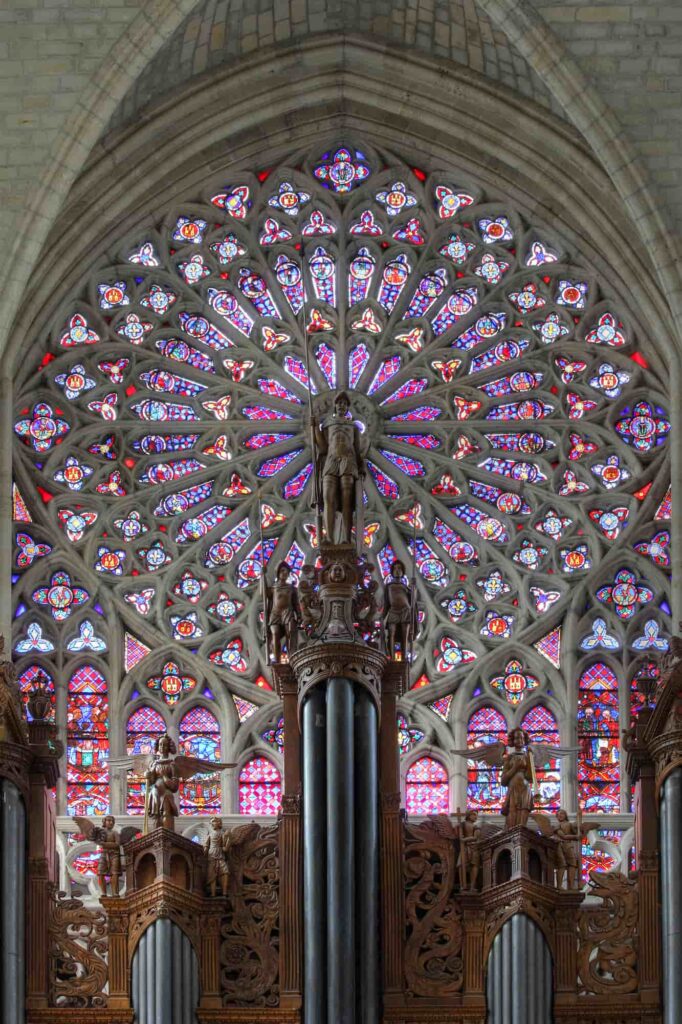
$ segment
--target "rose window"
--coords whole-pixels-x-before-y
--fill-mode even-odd
[[[670,426],[665,388],[641,351],[647,347],[612,291],[550,227],[533,224],[498,192],[487,192],[456,171],[412,167],[393,154],[348,142],[260,167],[228,171],[93,254],[91,272],[63,302],[36,361],[28,358],[20,373],[15,419],[16,657],[30,689],[33,665],[60,679],[85,662],[107,679],[110,710],[125,722],[142,701],[174,729],[193,706],[220,710],[222,755],[261,744],[264,727],[275,728],[280,713],[264,660],[259,583],[264,566],[288,561],[293,577],[317,557],[309,415],[325,416],[339,390],[346,390],[366,445],[363,546],[384,581],[396,557],[416,573],[421,624],[412,667],[413,688],[402,704],[409,734],[447,750],[479,707],[491,708],[506,726],[520,722],[533,706],[548,707],[564,742],[573,744],[580,672],[602,662],[629,693],[648,657],[647,637],[667,646],[670,499],[666,463]],[[614,764],[613,742],[586,741],[581,797],[604,811],[620,809],[618,788],[597,779],[604,749]],[[581,685],[580,700],[598,702],[612,692]],[[500,787],[491,786],[475,805],[495,809]]]

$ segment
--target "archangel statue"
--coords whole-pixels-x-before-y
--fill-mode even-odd
[[[507,744],[502,741],[451,751],[458,756],[485,763],[493,767],[501,767],[501,782],[507,791],[500,811],[505,816],[507,829],[526,824],[534,806],[534,795],[538,792],[536,769],[550,764],[552,760],[575,753],[577,748],[565,748],[531,742],[528,733],[519,727],[510,731]]]
[[[145,833],[147,829],[147,820],[152,819],[154,826],[174,830],[174,822],[179,813],[176,797],[181,781],[189,779],[198,774],[213,774],[227,768],[234,767],[235,763],[215,762],[191,756],[178,755],[175,742],[165,733],[159,737],[154,746],[154,752],[149,755],[136,755],[109,760],[111,768],[131,768],[137,775],[144,775],[146,784],[145,803]]]
[[[108,892],[107,885],[107,876],[110,880],[112,896],[118,896],[121,871],[121,848],[122,838],[115,829],[115,818],[110,815],[106,815],[99,826],[86,818],[76,816],[75,820],[83,835],[89,840],[97,843],[99,847],[99,858],[97,870],[98,879],[101,893],[106,896]],[[133,828],[125,831],[136,833]]]
[[[208,862],[207,880],[211,896],[215,897],[219,880],[223,897],[228,895],[231,874],[230,865],[230,857],[238,853],[238,848],[258,835],[259,826],[253,822],[238,826],[227,831],[224,830],[221,818],[215,816],[211,821],[211,830],[205,842],[204,847]]]
[[[335,398],[333,412],[320,423],[314,422],[315,442],[320,458],[325,539],[329,543],[350,543],[353,529],[362,501],[360,483],[365,474],[365,463],[360,431],[350,416],[350,403],[347,393],[341,392]],[[337,531],[337,515],[341,520],[341,529]]]

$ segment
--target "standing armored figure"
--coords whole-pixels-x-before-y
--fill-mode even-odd
[[[460,856],[463,869],[462,873],[468,890],[475,890],[480,868],[481,858],[478,841],[481,837],[481,828],[478,822],[478,812],[474,809],[467,811],[463,823],[459,826],[460,849]]]
[[[346,392],[341,392],[336,396],[333,414],[326,417],[320,425],[315,422],[315,438],[322,457],[322,492],[324,516],[324,529],[327,543],[350,543],[354,518],[358,506],[357,483],[365,475],[365,464],[360,442],[360,431],[349,415],[350,403]],[[340,538],[336,538],[336,524],[337,512],[342,516],[342,530]]]
[[[226,853],[226,837],[224,832],[221,818],[215,816],[211,821],[211,830],[204,844],[204,851],[207,856],[208,863],[207,880],[212,898],[216,895],[217,884],[219,880],[223,897],[227,895],[229,879],[229,871]]]
[[[562,888],[567,872],[567,889],[575,889],[578,883],[579,847],[581,840],[577,826],[571,822],[567,813],[564,809],[559,809],[557,813],[557,823],[551,830],[556,843],[557,887]]]
[[[280,663],[282,659],[282,641],[285,641],[288,656],[295,650],[296,644],[298,623],[300,619],[297,590],[295,585],[289,582],[291,568],[287,562],[281,562],[278,566],[276,572],[276,579],[272,588],[268,588],[268,626],[272,647],[272,652],[274,663]]]
[[[410,586],[405,582],[405,566],[399,559],[391,564],[391,575],[384,588],[384,622],[387,654],[390,659],[398,661],[398,652],[402,661],[407,661],[410,640],[414,625],[413,597]]]

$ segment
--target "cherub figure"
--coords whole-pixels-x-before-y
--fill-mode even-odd
[[[557,813],[557,823],[552,829],[552,834],[556,842],[556,853],[557,887],[562,889],[567,872],[567,889],[573,889],[577,887],[579,860],[579,851],[581,839],[577,825],[570,821],[568,814],[564,809],[559,809]]]
[[[405,581],[405,567],[402,561],[396,560],[391,565],[390,576],[384,587],[384,612],[383,619],[387,654],[393,660],[407,660],[410,641],[414,630],[414,614],[412,589]]]
[[[95,824],[86,818],[76,817],[75,821],[86,838],[98,844],[100,854],[97,871],[101,894],[107,896],[107,877],[110,878],[112,896],[118,896],[121,871],[121,838],[115,828],[115,818],[109,814],[103,818],[101,826]]]
[[[297,587],[289,581],[292,567],[286,562],[282,562],[277,566],[275,583],[267,591],[268,609],[268,627],[270,636],[272,656],[275,663],[282,662],[282,641],[285,642],[287,654],[292,654],[296,647],[297,631],[300,615]]]
[[[553,759],[563,757],[576,752],[578,748],[565,748],[531,742],[528,733],[518,727],[510,731],[507,744],[501,741],[452,751],[455,755],[471,760],[482,762],[494,767],[502,767],[501,782],[507,790],[501,811],[506,820],[505,828],[510,829],[518,825],[526,825],[533,808],[533,790],[535,786],[535,772],[537,768],[549,765]]]
[[[359,429],[350,416],[350,402],[347,393],[341,392],[335,397],[333,413],[325,418],[320,425],[315,421],[315,439],[322,463],[322,492],[325,536],[327,543],[351,543],[354,516],[358,508],[357,483],[365,474],[365,464]],[[341,535],[337,538],[336,525],[337,514],[340,514],[342,522]]]
[[[207,881],[212,898],[216,896],[217,883],[220,882],[222,895],[227,897],[229,878],[229,869],[227,860],[225,843],[227,838],[223,830],[223,825],[220,817],[213,817],[211,821],[211,830],[204,844],[204,852],[206,853],[208,862]]]

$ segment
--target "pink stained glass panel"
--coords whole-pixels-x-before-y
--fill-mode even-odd
[[[442,764],[433,757],[425,756],[412,763],[406,775],[406,793],[405,804],[408,815],[426,815],[445,814],[449,813],[449,782],[447,772]]]
[[[240,813],[244,815],[277,815],[281,807],[281,779],[279,771],[267,758],[259,756],[246,763],[240,772],[239,783],[239,805]]]

